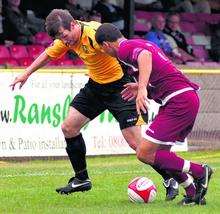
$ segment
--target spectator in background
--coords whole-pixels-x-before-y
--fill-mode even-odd
[[[34,26],[34,30],[37,32],[41,32],[45,31],[45,27],[44,26],[45,20],[37,17],[36,16],[34,12],[35,11],[29,10],[27,10],[26,15],[26,16],[28,23],[29,26]]]
[[[138,10],[154,11],[162,11],[163,9],[163,7],[160,1],[156,0],[135,0],[135,9]]]
[[[220,13],[220,1],[218,0],[209,0],[210,7],[211,9],[211,13]]]
[[[66,0],[65,6],[65,10],[66,8],[70,13],[74,19],[75,19],[83,21],[88,21],[89,15],[89,13],[80,6],[77,2],[77,0]]]
[[[161,0],[161,2],[163,6],[165,12],[175,11],[176,12],[182,12],[199,13],[211,13],[210,4],[209,6],[209,1],[205,0],[168,0]]]
[[[209,13],[210,15],[211,11],[210,5],[208,0],[191,0],[191,2],[193,5],[193,9],[194,11],[192,12],[199,13]]]
[[[170,54],[172,51],[172,49],[167,39],[166,38],[165,34],[163,32],[165,25],[165,20],[163,16],[161,15],[157,15],[152,18],[152,27],[151,31],[146,34],[146,39],[154,43],[164,51],[165,53]]]
[[[123,10],[119,7],[110,3],[109,0],[99,0],[95,6],[93,7],[93,11],[95,11],[101,14],[101,21],[102,23],[106,22],[111,23],[117,26],[120,30],[124,29],[124,15]]]
[[[177,45],[174,39],[170,36],[164,33],[163,31],[165,27],[165,21],[164,17],[161,14],[155,15],[152,20],[152,27],[151,31],[146,34],[145,38],[149,41],[153,42],[154,43],[163,50],[165,54],[174,60],[174,62],[178,64],[185,63],[181,56],[182,55],[178,52]]]
[[[94,11],[90,11],[89,16],[89,20],[92,21],[100,22],[101,24],[101,14],[97,13],[99,12]]]
[[[36,16],[36,17],[40,18],[45,19],[48,14],[49,14],[52,9],[56,8],[60,8],[64,9],[64,7],[65,1],[63,0],[22,0],[20,5],[19,7],[24,14],[25,14],[27,10],[32,10]]]
[[[2,9],[2,0],[0,0],[0,44],[4,44],[4,40],[3,27],[2,20],[3,22]]]
[[[188,45],[185,38],[184,34],[180,31],[180,18],[178,14],[176,13],[171,13],[167,15],[166,22],[166,26],[163,32],[171,36],[175,41],[178,47],[178,50],[184,59],[184,61],[194,61],[195,59],[193,53],[193,51],[192,46]]]
[[[38,26],[28,23],[28,21],[24,15],[19,8],[20,2],[20,0],[7,0],[6,2],[6,6],[4,9],[4,15],[5,19],[3,21],[3,28],[6,36],[5,40],[10,40],[18,44],[25,44],[23,45],[31,44],[33,41],[33,36],[37,31]]]
[[[193,8],[192,4],[190,0],[168,0],[170,1],[164,0],[162,0],[160,1],[163,7],[163,11],[168,12],[172,11],[181,12],[193,12]]]
[[[19,9],[26,18],[29,24],[31,25],[35,25],[37,31],[41,31],[39,32],[45,31],[44,26],[45,20],[40,17],[38,13],[38,12],[43,9],[37,4],[37,0],[21,0],[19,5]],[[42,0],[41,3],[43,3]],[[47,0],[43,0],[45,1]]]
[[[220,62],[220,23],[215,25],[214,24],[211,28],[212,30],[211,43],[211,47],[210,54],[212,59],[217,62]]]

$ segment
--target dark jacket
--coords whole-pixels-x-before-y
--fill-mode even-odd
[[[31,42],[31,38],[34,32],[32,30],[28,24],[26,17],[21,13],[23,12],[18,12],[13,10],[9,7],[5,7],[4,10],[4,15],[5,19],[3,21],[3,27],[6,37],[5,39],[14,41],[14,42],[22,44],[30,44]]]
[[[99,1],[95,6],[93,9],[94,10],[101,14],[101,20],[102,24],[104,22],[110,22],[110,23],[123,19],[123,10],[119,7],[115,5],[112,4],[105,4]],[[110,8],[111,7],[114,9],[111,12]],[[109,7],[107,5],[111,6]]]
[[[165,30],[164,28],[164,33],[165,33],[171,36],[176,42],[178,47],[182,49],[188,53],[188,54],[193,55],[193,50],[191,46],[187,44],[184,34],[179,31],[173,31],[168,27],[166,26]]]

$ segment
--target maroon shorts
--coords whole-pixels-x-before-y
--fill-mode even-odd
[[[199,99],[196,91],[186,91],[171,98],[165,105],[160,107],[158,114],[150,125],[147,129],[143,137],[148,140],[154,143],[168,145],[174,145],[178,142],[183,142],[186,137],[192,129],[199,109]]]

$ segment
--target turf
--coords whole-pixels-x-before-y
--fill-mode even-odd
[[[55,192],[55,188],[64,185],[71,176],[71,167],[68,160],[34,161],[14,163],[16,162],[0,162],[0,213],[44,213],[62,214],[69,213],[78,213],[83,214],[98,213],[103,214],[114,213],[139,213],[137,214],[147,213],[151,214],[156,213],[185,213],[201,214],[208,213],[220,213],[220,190],[218,185],[220,184],[220,151],[215,152],[195,152],[181,153],[186,159],[190,159],[202,163],[206,162],[214,168],[214,174],[209,187],[209,191],[207,197],[207,206],[180,207],[176,203],[181,200],[184,193],[182,189],[179,196],[173,202],[164,202],[165,191],[161,183],[161,177],[157,174],[149,167],[137,161],[135,155],[124,156],[92,157],[88,158],[88,168],[93,184],[92,190],[84,193],[75,193],[68,196],[59,195]],[[156,200],[149,204],[136,204],[129,202],[127,195],[127,183],[136,176],[146,176],[152,179],[156,185],[158,192]]]

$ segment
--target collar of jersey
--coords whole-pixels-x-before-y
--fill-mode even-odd
[[[128,39],[125,38],[123,39],[119,42],[119,46],[121,46],[122,43]]]

